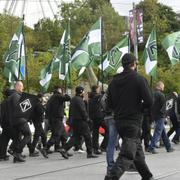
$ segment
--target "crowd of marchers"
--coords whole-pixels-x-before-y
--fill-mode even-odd
[[[75,87],[75,95],[71,97],[63,92],[62,88],[58,86],[54,88],[54,91],[45,104],[43,103],[44,95],[40,93],[35,96],[23,92],[23,82],[19,81],[15,83],[14,89],[7,89],[4,93],[4,99],[1,103],[0,114],[0,125],[2,129],[0,137],[0,161],[9,161],[9,154],[13,156],[13,163],[26,162],[26,155],[22,152],[27,145],[30,157],[35,157],[41,154],[46,158],[49,158],[50,154],[53,153],[52,149],[66,159],[73,155],[69,151],[72,147],[75,152],[85,153],[83,143],[85,143],[87,158],[96,158],[106,151],[107,169],[105,180],[116,180],[120,178],[124,172],[132,168],[138,171],[144,180],[152,180],[153,176],[145,162],[144,151],[155,154],[159,145],[159,140],[163,144],[167,152],[172,152],[174,151],[169,138],[171,135],[173,144],[179,144],[180,132],[180,95],[174,91],[166,97],[163,92],[165,87],[162,81],[157,82],[154,90],[150,88],[145,78],[136,71],[138,63],[133,55],[129,54],[125,54],[122,59],[123,72],[115,75],[111,81],[106,91],[102,91],[99,85],[95,85],[91,87],[91,92],[87,93],[82,86]],[[166,119],[170,119],[171,125],[168,131],[165,127]],[[114,150],[121,151],[115,163],[114,159]],[[34,128],[33,137],[29,124],[33,124]],[[103,135],[103,141],[99,142],[99,134]],[[68,105],[69,110],[68,115],[64,107]],[[64,117],[67,117],[64,123]],[[141,147],[144,142],[144,148]],[[89,96],[85,96],[86,92]]]

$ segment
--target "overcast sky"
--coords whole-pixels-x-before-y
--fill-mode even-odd
[[[26,2],[24,11],[25,15],[25,22],[27,26],[33,27],[33,24],[37,22],[40,18],[43,18],[43,12],[41,6],[39,2],[40,0],[25,0],[25,2]],[[137,3],[141,1],[139,0],[111,0],[111,2],[116,11],[121,15],[128,15],[129,10],[132,9],[132,4],[133,2]],[[54,12],[55,14],[58,10],[56,2],[60,3],[63,1],[61,0],[49,0],[50,3],[53,10],[53,11],[51,9],[48,3],[48,0],[41,0],[44,12],[46,17],[49,17],[53,18],[53,13]],[[175,12],[180,11],[180,0],[160,0],[158,1],[162,3],[171,6]],[[14,11],[14,14],[20,16],[21,16],[22,12],[23,0],[18,0],[18,2]],[[0,0],[0,13],[2,13],[8,0]],[[12,1],[13,0],[9,0],[9,2],[10,2],[8,7],[7,10],[10,9],[10,5]],[[68,2],[72,0],[64,0],[64,2]]]

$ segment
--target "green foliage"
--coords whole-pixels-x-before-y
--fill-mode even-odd
[[[165,51],[162,47],[161,43],[165,36],[170,33],[173,32],[178,31],[180,28],[180,21],[175,17],[177,16],[175,12],[172,9],[172,8],[162,4],[158,3],[157,0],[143,0],[145,1],[141,1],[137,6],[139,8],[143,9],[144,30],[145,42],[146,42],[149,35],[152,29],[153,25],[156,26],[157,34],[158,55],[158,64],[161,68],[161,66],[165,67],[169,65],[171,63],[170,62],[167,55]],[[140,50],[143,51],[145,44],[145,43],[140,46]],[[142,59],[142,53],[140,53],[140,59]]]
[[[76,0],[72,3],[62,3],[59,8],[59,12],[54,20],[46,19],[42,19],[31,29],[25,26],[25,37],[27,50],[29,83],[30,91],[37,92],[41,91],[41,88],[39,84],[39,77],[41,69],[50,61],[58,45],[63,32],[70,18],[71,42],[72,47],[75,48],[84,35],[97,20],[102,15],[104,23],[104,52],[111,49],[122,38],[122,34],[127,30],[126,27],[124,17],[121,17],[113,8],[109,0]],[[158,79],[154,83],[159,80],[164,81],[166,86],[166,92],[177,91],[180,93],[180,63],[172,67],[168,58],[167,54],[160,44],[162,40],[167,34],[180,30],[180,23],[175,12],[169,7],[159,3],[157,0],[145,0],[140,2],[137,6],[143,9],[144,13],[144,29],[145,43],[154,25],[155,24],[157,29],[158,53]],[[0,14],[0,99],[2,96],[2,91],[8,84],[3,75],[3,56],[7,48],[20,19],[3,14]],[[87,77],[85,73],[81,78],[77,80],[77,75],[76,71],[72,70],[71,77],[71,82],[66,84],[58,79],[58,73],[54,73],[49,90],[50,92],[56,84],[64,86],[63,87],[67,86],[71,88],[81,83],[81,81],[87,81]],[[147,77],[148,81],[150,81],[148,76],[145,75],[144,68],[142,60],[142,56],[145,44],[139,45],[139,57],[140,61],[139,72]],[[112,78],[113,74],[114,73],[103,76],[106,83]],[[99,70],[96,66],[94,70],[97,76],[99,75]],[[27,88],[26,84],[24,81],[26,88]]]

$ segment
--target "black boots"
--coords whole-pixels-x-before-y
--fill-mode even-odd
[[[38,149],[43,156],[44,158],[48,158],[47,152],[46,148],[40,148]]]
[[[91,154],[87,154],[87,158],[89,159],[90,158],[98,158],[98,156]]]
[[[14,163],[18,163],[25,162],[25,159],[22,157],[20,153],[13,153],[14,158],[13,161]]]

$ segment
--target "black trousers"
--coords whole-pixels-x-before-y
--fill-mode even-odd
[[[4,127],[2,133],[0,137],[0,158],[4,158],[6,156],[8,144],[11,138],[13,141],[13,142],[17,142],[17,136],[16,132],[14,128],[10,126],[6,126],[8,127]]]
[[[60,144],[60,139],[62,135],[65,131],[64,125],[62,121],[63,120],[57,119],[53,119],[53,121],[50,120],[49,122],[50,124],[50,128],[52,133],[50,138],[48,142],[47,143],[47,148],[49,148],[53,145],[55,145],[55,148],[58,148]]]
[[[144,144],[146,150],[149,146],[149,144],[151,137],[151,120],[150,116],[146,115],[143,116],[142,132],[141,140],[145,139],[144,140]]]
[[[31,133],[30,128],[27,122],[23,123],[15,125],[14,124],[14,128],[16,132],[17,137],[16,138],[17,141],[12,143],[14,143],[14,152],[21,153],[22,153],[23,149],[26,145],[30,143],[31,139]],[[19,135],[23,136],[21,137],[23,138],[19,138]]]
[[[167,134],[169,138],[173,133],[175,130],[177,132],[180,127],[180,123],[178,121],[175,113],[172,113],[170,116],[170,121],[172,122],[172,126],[170,130],[169,130]],[[177,136],[176,135],[174,139],[173,137],[174,140],[179,141],[179,137]]]
[[[122,176],[125,171],[129,169],[130,166],[134,163],[135,166],[140,175],[141,175],[142,179],[149,180],[152,175],[145,161],[145,158],[144,153],[142,149],[140,137],[141,137],[141,128],[135,125],[126,125],[121,123],[121,125],[117,125],[117,129],[119,134],[122,139],[122,143],[121,150],[115,163],[110,173],[111,178],[117,180]]]
[[[107,127],[104,120],[103,121],[100,119],[94,119],[93,122],[93,127],[92,138],[93,148],[94,150],[98,150],[99,148],[99,128],[101,127],[105,129],[105,134],[102,142],[100,146],[102,147],[100,148],[106,149],[108,142],[108,132]]]
[[[33,140],[30,147],[30,152],[33,153],[38,142],[40,137],[41,137],[41,141],[43,145],[44,148],[46,148],[46,139],[47,141],[46,135],[43,129],[42,124],[41,122],[35,122],[34,124],[35,130]]]
[[[85,143],[87,150],[87,154],[92,154],[92,142],[90,130],[87,122],[80,120],[82,121],[77,120],[73,120],[73,124],[72,126],[73,130],[73,134],[70,139],[64,146],[63,148],[67,151],[73,147],[73,146],[77,145],[77,141],[78,142],[80,143],[81,137],[83,137],[85,141]]]

